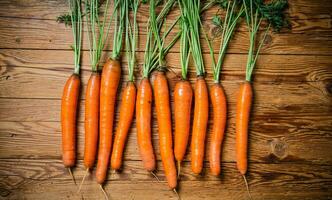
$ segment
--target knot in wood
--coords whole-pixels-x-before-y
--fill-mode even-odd
[[[273,139],[270,144],[271,152],[271,154],[275,155],[279,160],[281,160],[287,157],[288,153],[288,144],[283,140],[277,139]]]

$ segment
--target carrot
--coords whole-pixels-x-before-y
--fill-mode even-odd
[[[114,5],[113,12],[116,16],[116,21],[114,31],[113,49],[111,58],[104,64],[103,69],[101,82],[100,105],[100,131],[99,140],[98,159],[96,173],[96,179],[98,184],[103,184],[106,179],[110,156],[111,156],[112,144],[113,123],[114,119],[115,110],[115,104],[117,97],[117,91],[121,75],[120,53],[122,46],[122,35],[124,28],[124,23],[125,9],[126,1],[115,0]]]
[[[80,77],[76,74],[72,74],[68,79],[64,87],[61,106],[61,114],[62,136],[62,142],[63,160],[64,166],[69,168],[74,166],[76,161],[76,126],[77,108],[79,96],[80,86]]]
[[[269,2],[248,0],[250,1],[243,1],[242,3],[245,13],[245,19],[249,34],[249,46],[246,67],[246,81],[240,85],[237,107],[236,126],[236,149],[237,167],[240,173],[243,177],[246,185],[249,196],[250,197],[249,187],[245,176],[248,166],[248,127],[253,93],[251,84],[253,71],[256,65],[256,62],[259,56],[260,51],[263,45],[268,32],[271,27],[277,32],[282,28],[289,25],[289,23],[285,17],[284,11],[288,6],[288,1],[275,1]],[[258,40],[258,33],[262,24],[267,24],[265,32],[262,38]],[[271,15],[272,12],[274,17],[266,17]],[[263,9],[268,7],[270,9]]]
[[[78,194],[80,191],[86,176],[91,169],[92,169],[94,165],[97,152],[98,134],[99,128],[98,124],[99,116],[99,105],[100,83],[100,74],[94,69],[89,79],[86,90],[85,111],[85,137],[84,160],[84,165],[86,169],[86,173],[85,173],[77,192]]]
[[[68,170],[76,186],[76,182],[71,170],[71,167],[74,167],[76,160],[76,124],[77,110],[80,92],[80,86],[81,82],[79,72],[80,74],[81,48],[82,20],[81,7],[81,0],[69,0],[69,10],[70,20],[65,21],[60,20],[69,15],[67,14],[58,17],[57,21],[61,23],[64,22],[66,26],[70,24],[73,32],[73,36],[74,40],[72,45],[74,52],[74,72],[67,80],[64,87],[62,96],[61,109],[61,118],[62,140],[62,157],[64,165]]]
[[[180,163],[184,158],[185,153],[188,142],[190,127],[190,117],[192,101],[193,93],[191,85],[189,81],[182,80],[184,81],[177,82],[174,89],[174,110],[175,132],[175,141],[174,152],[176,160]]]
[[[128,132],[132,122],[134,114],[135,109],[136,93],[136,89],[134,81],[134,70],[136,59],[135,55],[136,47],[136,39],[138,36],[137,17],[137,13],[139,5],[139,0],[131,1],[129,6],[129,1],[130,0],[126,0],[126,6],[125,4],[126,12],[126,19],[125,17],[126,25],[125,40],[126,48],[127,62],[129,78],[127,85],[123,88],[121,99],[120,114],[119,123],[117,124],[114,142],[111,158],[111,168],[114,170],[120,170],[122,163],[122,158],[125,145],[127,138]],[[133,11],[133,27],[129,18],[129,7],[130,5]]]
[[[120,80],[121,72],[120,62],[116,60],[110,59],[104,64],[102,73],[100,93],[100,119],[99,128],[100,126],[99,140],[98,159],[96,173],[96,179],[99,184],[102,184],[106,178],[109,160],[111,153],[112,138],[113,124],[115,104],[117,92],[118,85]]]
[[[181,30],[180,45],[180,52],[181,70],[182,80],[176,83],[174,90],[174,117],[175,129],[174,152],[177,163],[178,177],[180,174],[181,163],[184,158],[186,151],[189,137],[190,127],[191,110],[193,94],[192,88],[190,83],[187,79],[187,74],[190,54],[188,24],[186,21],[184,16],[181,16],[180,26]]]
[[[209,105],[208,98],[208,92],[206,83],[204,78],[201,76],[196,80],[195,87],[195,91],[194,89],[195,96],[194,117],[192,134],[191,147],[191,165],[192,171],[196,174],[201,173],[203,166],[204,155],[205,147],[205,141],[206,133],[208,118]]]
[[[122,164],[122,156],[126,140],[131,123],[133,118],[135,106],[136,94],[136,88],[134,83],[132,82],[128,82],[128,84],[122,92],[120,111],[120,117],[118,125],[116,130],[113,148],[111,159],[111,168],[115,170],[119,170]]]
[[[226,102],[226,97],[223,89],[220,83],[216,83],[210,87],[210,98],[212,103],[213,113],[213,124],[211,136],[211,140],[209,148],[209,154],[210,170],[212,174],[216,176],[220,174],[220,168],[221,158],[220,160],[221,152],[221,147],[224,136],[227,115],[226,114],[227,107]]]
[[[151,135],[151,124],[152,112],[151,114],[152,106],[152,90],[151,85],[148,79],[144,77],[140,83],[137,90],[136,111],[137,138],[138,145],[143,163],[145,169],[150,172],[154,172],[156,165],[155,156],[152,144]]]
[[[85,111],[85,138],[84,161],[84,165],[86,169],[90,169],[93,167],[95,160],[97,151],[98,133],[99,106],[100,83],[100,74],[97,72],[93,72],[90,77],[87,86],[86,90]]]
[[[249,82],[245,82],[240,85],[239,94],[238,93],[236,112],[236,149],[237,167],[239,171],[242,175],[245,175],[247,171],[247,167],[248,163],[247,158],[248,136],[248,127],[250,112],[252,101],[252,88],[250,83]]]
[[[209,107],[207,86],[204,78],[205,72],[204,64],[201,47],[200,40],[201,19],[200,18],[201,9],[201,4],[199,0],[184,0],[179,3],[181,9],[181,13],[182,19],[187,23],[188,30],[188,34],[190,49],[192,56],[196,69],[197,79],[195,83],[194,94],[195,98],[194,107],[194,116],[192,133],[191,144],[191,167],[193,172],[197,174],[201,173],[203,166],[204,155],[205,147],[205,141]]]
[[[154,80],[154,95],[156,107],[158,126],[159,142],[161,157],[165,173],[166,179],[167,177],[168,184],[171,189],[175,189],[177,185],[177,173],[174,160],[172,138],[171,114],[170,107],[169,92],[167,80],[164,72],[158,71]]]

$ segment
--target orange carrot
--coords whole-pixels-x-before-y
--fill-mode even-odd
[[[84,164],[87,169],[91,169],[93,166],[95,161],[97,149],[98,135],[98,130],[99,108],[99,104],[100,82],[100,74],[97,72],[93,72],[90,77],[86,90],[85,111],[85,141],[84,160]]]
[[[76,181],[70,168],[75,166],[76,160],[76,128],[77,112],[78,108],[77,107],[79,99],[80,91],[80,83],[81,85],[80,77],[81,49],[82,24],[81,0],[69,0],[69,9],[70,21],[66,21],[60,20],[64,15],[58,17],[57,20],[60,23],[65,23],[66,27],[70,22],[74,40],[72,45],[74,54],[74,73],[68,78],[64,87],[63,92],[61,106],[61,118],[62,140],[62,157],[64,165],[68,170],[75,185],[76,185]]]
[[[186,80],[181,81],[176,83],[174,90],[174,111],[175,133],[175,140],[174,151],[175,157],[178,163],[178,171],[180,168],[180,164],[183,159],[186,152],[189,137],[190,125],[190,118],[193,93],[192,88],[190,82]]]
[[[151,85],[148,79],[144,77],[140,83],[137,90],[136,109],[136,114],[137,136],[137,140],[144,167],[147,171],[152,172],[155,170],[156,164],[154,152],[152,144],[151,135],[151,118],[152,112],[151,114],[152,106],[152,90]]]
[[[123,89],[122,93],[120,111],[120,117],[118,125],[116,131],[115,136],[112,153],[111,160],[111,168],[115,170],[119,170],[122,164],[122,157],[129,129],[131,125],[133,119],[135,108],[136,92],[136,88],[134,83],[132,82],[128,82],[127,86]]]
[[[195,98],[194,117],[192,134],[191,147],[191,167],[193,172],[197,174],[201,173],[203,166],[204,155],[205,147],[205,142],[206,132],[208,120],[208,113],[209,109],[208,94],[207,86],[205,80],[202,76],[199,76],[195,84]]]
[[[100,127],[99,144],[98,159],[96,173],[96,178],[98,183],[101,184],[105,181],[107,173],[108,166],[111,153],[112,137],[113,126],[114,112],[118,85],[120,80],[121,72],[120,62],[117,60],[110,59],[104,64],[102,73],[100,93]]]
[[[158,127],[159,137],[159,141],[161,157],[165,173],[166,179],[167,177],[168,184],[171,189],[175,189],[177,185],[177,174],[174,160],[172,140],[171,112],[170,107],[169,92],[167,80],[164,72],[158,71],[155,78],[154,83],[154,93],[157,115]]]
[[[210,87],[210,96],[212,104],[213,110],[213,126],[211,135],[211,140],[209,148],[209,154],[210,170],[212,174],[216,176],[220,174],[221,154],[222,141],[223,141],[227,117],[226,98],[224,91],[220,83],[216,83]]]
[[[247,160],[248,138],[248,128],[250,112],[252,100],[252,88],[250,82],[245,82],[240,85],[240,88],[237,101],[236,116],[236,149],[237,167],[239,171],[242,175],[245,175],[247,170],[248,161]]]
[[[72,74],[68,79],[64,87],[61,106],[61,116],[62,138],[62,147],[63,157],[62,155],[64,166],[69,168],[74,166],[76,161],[76,126],[77,108],[79,96],[80,86],[80,77],[76,74]]]

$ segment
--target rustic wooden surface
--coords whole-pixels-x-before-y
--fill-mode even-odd
[[[255,72],[254,82],[255,98],[250,131],[250,147],[248,180],[254,199],[332,199],[332,55],[331,0],[312,1],[308,0],[290,0],[289,15],[293,29],[283,31],[279,34],[269,33]],[[76,189],[61,162],[60,140],[61,136],[59,117],[61,92],[66,79],[72,73],[73,57],[69,47],[72,40],[71,30],[56,22],[55,17],[67,11],[66,0],[0,0],[0,199],[81,199],[76,193]],[[189,151],[183,166],[179,191],[182,199],[247,199],[247,194],[241,177],[235,168],[234,135],[235,99],[238,85],[244,78],[244,71],[248,41],[246,29],[242,24],[230,46],[222,74],[222,82],[225,88],[229,103],[229,112],[227,132],[222,155],[222,174],[219,178],[211,176],[208,171],[208,162],[205,163],[204,172],[201,176],[194,176],[190,169]],[[175,195],[167,189],[160,160],[157,129],[154,117],[153,134],[153,141],[158,160],[158,175],[163,182],[159,183],[143,169],[137,149],[135,130],[135,121],[129,136],[122,173],[109,175],[105,188],[112,199],[176,199]],[[77,180],[81,180],[84,173],[82,162],[84,132],[83,128],[84,102],[84,94],[81,99],[78,134],[78,161],[74,174]],[[177,43],[168,56],[168,63],[174,71],[167,74],[172,89],[180,73],[179,60],[179,46]],[[102,194],[93,176],[88,176],[82,190],[85,199],[103,199]],[[142,63],[145,36],[144,29],[148,11],[144,5],[139,11],[140,39],[138,58],[140,67]],[[85,40],[84,45],[82,78],[83,84],[82,95],[89,75],[88,47]],[[217,9],[213,9],[203,15],[206,20],[204,25],[209,34],[215,34],[210,20]],[[207,44],[203,44],[208,73],[207,80],[210,85],[212,80]],[[196,76],[192,65],[188,71],[192,82]],[[175,11],[170,14],[169,19],[175,19],[179,12]],[[108,45],[103,57],[110,55],[111,49]],[[137,79],[140,80],[140,70],[137,68]],[[124,70],[124,81],[128,73]],[[219,44],[217,37],[214,44]]]

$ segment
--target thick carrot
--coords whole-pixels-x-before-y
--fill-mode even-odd
[[[76,126],[77,108],[79,96],[80,88],[80,77],[76,74],[72,74],[68,79],[64,87],[61,106],[61,116],[62,138],[62,144],[63,162],[65,167],[72,167],[75,165],[76,157]]]
[[[208,120],[208,113],[209,109],[208,94],[207,86],[205,80],[202,76],[199,76],[196,81],[194,90],[195,96],[194,117],[192,134],[191,147],[191,165],[192,171],[196,174],[201,173],[203,167],[203,163],[205,147],[205,142],[206,132]]]
[[[140,83],[137,90],[136,109],[136,114],[137,136],[137,140],[140,153],[143,163],[144,167],[147,171],[152,172],[155,170],[156,164],[154,152],[152,144],[151,135],[151,122],[152,112],[151,114],[152,108],[152,90],[151,85],[148,78],[143,78]]]
[[[245,175],[247,171],[247,167],[248,163],[247,159],[248,141],[248,126],[249,122],[250,112],[252,101],[252,88],[250,82],[245,81],[247,82],[241,84],[240,87],[237,101],[236,116],[236,151],[237,167],[239,171],[242,175]]]
[[[167,177],[168,184],[171,189],[175,189],[177,185],[177,175],[174,158],[173,152],[172,137],[171,112],[170,105],[168,83],[164,72],[158,71],[155,78],[154,83],[154,93],[157,115],[158,127],[159,137],[159,141],[161,157],[165,173],[166,179]]]
[[[101,80],[100,97],[100,131],[99,140],[98,159],[96,173],[96,178],[98,183],[101,184],[105,181],[107,173],[108,166],[111,153],[112,137],[113,125],[115,105],[118,85],[120,80],[121,72],[120,62],[116,60],[110,59],[104,64],[103,68]]]
[[[84,160],[84,164],[87,169],[91,169],[95,162],[96,154],[97,150],[98,134],[98,130],[99,108],[99,104],[100,82],[100,74],[97,72],[93,72],[90,77],[86,90],[85,111],[85,141]]]
[[[130,128],[133,119],[135,108],[136,92],[136,88],[134,83],[130,81],[124,89],[123,89],[121,98],[120,115],[119,121],[116,130],[115,136],[112,153],[111,160],[111,168],[115,170],[119,170],[122,164],[122,159],[124,148],[127,138],[128,132]]]
[[[226,97],[223,88],[220,83],[216,83],[211,86],[209,93],[210,91],[210,98],[212,103],[213,113],[213,126],[211,136],[211,140],[209,148],[209,154],[210,170],[212,174],[216,176],[220,174],[221,154],[222,141],[223,141],[225,130],[227,116],[227,112]]]
[[[191,109],[193,93],[192,88],[190,82],[186,80],[183,80],[176,83],[174,90],[174,111],[175,133],[175,138],[174,153],[179,167],[181,162],[184,158],[186,151],[189,137],[190,125]]]

